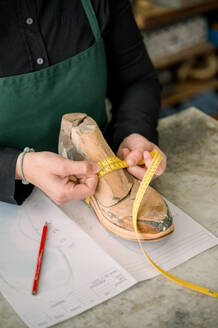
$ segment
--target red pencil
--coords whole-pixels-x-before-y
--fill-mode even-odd
[[[39,281],[41,268],[44,251],[46,238],[47,232],[47,222],[46,222],[43,228],[42,233],[40,245],[37,261],[36,269],[34,278],[32,290],[32,294],[35,295],[37,292],[38,283]]]

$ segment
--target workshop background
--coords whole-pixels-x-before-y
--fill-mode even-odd
[[[192,106],[195,106],[214,118],[218,119],[218,28],[218,0],[132,0],[134,16],[143,36],[148,52],[157,71],[162,88],[162,109],[159,117],[164,117],[176,113]]]

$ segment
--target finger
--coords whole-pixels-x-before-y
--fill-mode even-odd
[[[56,166],[54,174],[63,176],[78,175],[85,175],[96,174],[99,170],[100,172],[100,168],[96,163],[87,161],[74,161],[66,159],[63,158],[60,162],[58,166]]]
[[[139,150],[134,150],[130,152],[125,159],[129,167],[130,166],[134,166],[142,160],[143,156],[143,152]]]
[[[140,180],[142,180],[147,171],[147,169],[137,166],[133,167],[128,167],[127,169],[129,173],[135,177]],[[157,179],[157,175],[155,174],[152,178],[153,181],[156,177]]]
[[[152,156],[150,152],[146,151],[144,151],[143,154],[144,162],[146,167],[148,168],[151,163],[152,159]]]
[[[130,151],[128,148],[120,148],[117,153],[117,156],[122,160],[124,160],[126,158]]]
[[[128,172],[138,179],[141,180],[142,180],[146,172],[146,169],[138,166],[132,166],[134,167],[129,167],[127,168]]]
[[[71,201],[77,200],[81,200],[87,197],[88,196],[93,195],[96,189],[98,181],[98,179],[96,175],[92,175],[87,178],[83,183],[78,182],[76,183],[71,182],[67,177],[63,179],[59,177],[54,178],[52,184],[53,188],[51,192],[51,188],[47,193],[54,201],[57,205],[62,205]]]
[[[159,176],[164,173],[164,172],[166,168],[167,162],[167,158],[165,154],[155,145],[154,146],[154,150],[157,150],[160,154],[161,152],[162,158],[161,162],[157,169],[155,173],[156,176]]]
[[[162,160],[155,173],[156,176],[158,176],[162,175],[166,168],[166,158],[167,157],[163,156]]]
[[[95,192],[97,186],[98,180],[97,176],[93,175],[94,176],[89,176],[84,182],[84,178],[82,183],[74,184],[73,189],[68,195],[69,197],[69,201],[72,200],[79,200],[84,199],[88,196],[92,196]]]
[[[162,155],[162,160],[157,169],[155,173],[156,176],[160,176],[165,171],[166,165],[166,156],[162,153],[158,147],[155,147],[155,149],[159,151]],[[150,153],[146,151],[143,154],[145,165],[148,168],[151,163],[152,159],[152,157]]]

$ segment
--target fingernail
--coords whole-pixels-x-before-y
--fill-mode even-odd
[[[93,172],[97,173],[98,172],[99,172],[101,168],[100,167],[98,164],[92,163],[91,164]]]

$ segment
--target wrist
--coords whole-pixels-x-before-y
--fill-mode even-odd
[[[15,170],[15,180],[21,180],[20,171],[20,164],[22,153],[20,153],[17,158],[17,160]]]
[[[31,182],[28,176],[28,172],[32,170],[29,170],[29,166],[28,162],[29,158],[33,152],[35,152],[33,148],[25,147],[23,152],[19,155],[17,159],[15,175],[15,179],[22,180],[22,183],[25,185],[29,184],[29,182]]]

